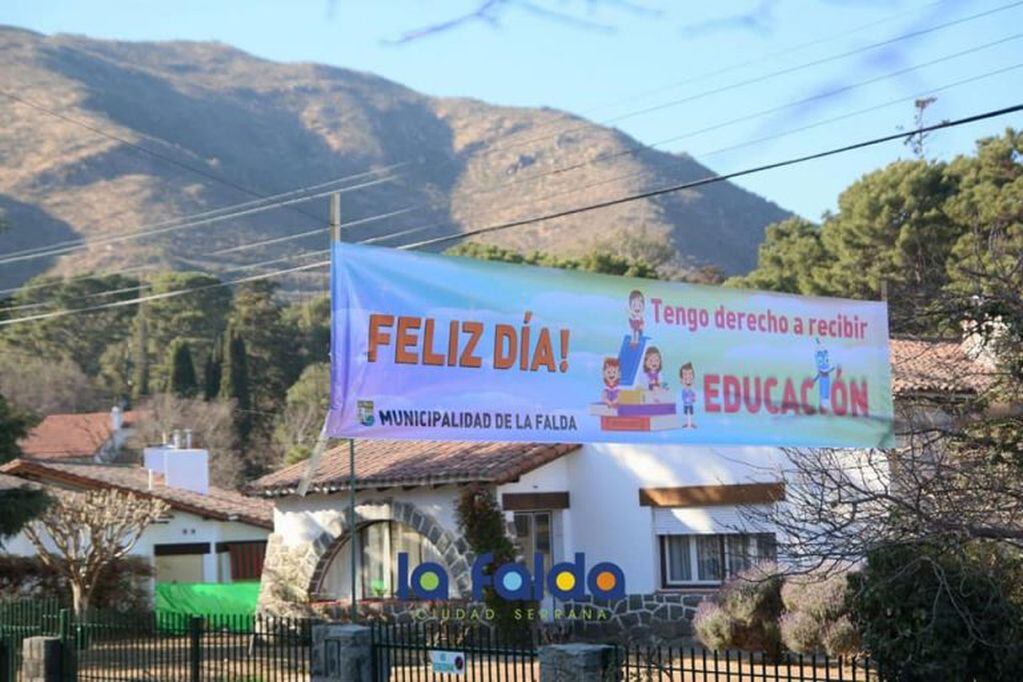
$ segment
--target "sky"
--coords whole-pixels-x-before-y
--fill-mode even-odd
[[[915,98],[936,96],[923,115],[929,124],[1020,103],[1023,93],[1023,0],[815,0],[743,0],[703,3],[662,0],[164,0],[5,0],[0,6],[0,23],[51,33],[73,33],[119,40],[217,40],[271,60],[323,63],[377,74],[429,95],[477,98],[494,104],[561,109],[618,128],[642,142],[666,151],[688,153],[716,172],[725,173],[913,128]],[[913,150],[898,142],[743,178],[736,183],[814,221],[836,207],[838,194],[860,176],[899,158],[912,158]],[[972,151],[976,139],[1023,126],[1023,116],[1017,114],[933,134],[923,148],[927,158],[946,159]]]

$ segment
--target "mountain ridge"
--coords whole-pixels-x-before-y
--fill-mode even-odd
[[[309,62],[280,63],[257,57],[224,43],[195,41],[139,42],[99,40],[71,34],[46,35],[15,27],[0,27],[1,89],[121,139],[116,140],[0,96],[0,204],[10,228],[0,236],[0,255],[73,238],[87,239],[125,233],[143,225],[254,199],[231,184],[266,196],[409,160],[395,181],[342,195],[343,222],[357,221],[411,206],[429,206],[346,230],[353,240],[417,229],[408,239],[421,239],[548,213],[711,174],[692,157],[646,148],[622,132],[554,109],[498,106],[467,97],[431,97],[374,74]],[[727,182],[492,234],[480,239],[510,248],[578,255],[598,246],[623,251],[653,248],[670,252],[677,267],[688,268],[712,263],[732,275],[752,268],[765,226],[790,214],[774,204]],[[69,257],[15,262],[0,269],[0,287],[12,287],[41,272],[67,274],[141,264],[222,272],[227,268],[323,248],[326,239],[317,235],[230,254],[214,253],[258,240],[282,237],[326,225],[326,201],[319,201],[148,238],[90,247]],[[285,278],[285,287],[298,290],[322,288],[322,274],[298,273]],[[227,185],[182,169],[181,164],[230,179]],[[139,144],[173,163],[132,148]]]

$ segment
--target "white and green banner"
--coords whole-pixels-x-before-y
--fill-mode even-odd
[[[327,431],[334,437],[555,442],[701,443],[855,447],[893,446],[893,418],[886,307],[884,303],[800,296],[609,276],[339,243],[334,246],[332,272],[333,331],[331,405]]]

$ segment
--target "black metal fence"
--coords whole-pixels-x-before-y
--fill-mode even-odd
[[[65,680],[150,681],[299,682],[310,678],[313,620],[254,616],[211,615],[202,617],[173,614],[96,612],[78,619],[54,602],[0,602],[0,682],[18,679],[23,638],[38,635],[57,636],[63,640]],[[542,636],[539,632],[511,638],[479,623],[446,623],[371,624],[373,674],[376,682],[456,681],[477,682],[534,682],[540,679],[539,653]],[[865,658],[787,655],[774,660],[762,654],[708,651],[698,648],[616,646],[612,648],[613,668],[605,682],[880,682],[888,677]]]
[[[616,651],[619,679],[626,682],[881,682],[884,678],[868,658],[853,656],[806,655],[785,653],[774,659],[763,654],[737,651],[709,651],[701,648],[649,647],[618,647]]]
[[[187,616],[182,614],[95,612],[77,619],[68,611],[48,605],[5,604],[0,607],[0,681],[19,680],[22,642],[26,637],[41,635],[61,637],[65,658],[62,666],[65,680],[187,680],[193,682],[216,680],[244,682],[295,682],[309,680],[312,620],[244,615]]]
[[[412,682],[446,680],[463,680],[467,682],[531,682],[539,679],[538,648],[531,636],[515,637],[504,636],[487,627],[476,624],[464,625],[452,622],[428,623],[378,624],[372,627],[374,679],[378,682]]]

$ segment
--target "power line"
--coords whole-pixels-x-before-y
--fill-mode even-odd
[[[966,84],[1000,75],[1023,67],[1023,62],[1008,67],[986,72],[937,87],[928,89],[913,95],[894,99],[807,125],[701,153],[692,155],[701,159],[708,158],[724,152],[788,136],[793,134],[875,111],[895,104],[914,100]],[[634,178],[649,173],[645,168],[634,172],[614,176],[582,185],[574,185],[569,189],[545,195],[534,201],[539,202],[573,194],[614,182]],[[360,241],[359,243],[372,243],[384,241],[392,238],[452,225],[450,222],[435,223],[425,225]],[[504,204],[500,208],[508,207],[513,204]]]
[[[286,198],[293,195],[302,194],[343,182],[359,179],[370,176],[383,174],[409,164],[404,162],[390,165],[341,177],[257,199],[176,217],[137,227],[128,232],[121,233],[112,236],[128,235],[167,225],[173,225],[225,212],[234,211],[262,204],[266,202]],[[90,240],[78,238],[30,248],[4,254],[6,257],[23,255],[65,246],[78,246]]]
[[[788,136],[792,134],[867,113],[902,102],[910,101],[969,83],[999,75],[1023,67],[1023,62],[1001,69],[987,72],[904,97],[898,98],[855,111],[775,134],[746,141],[700,154],[700,158],[706,158],[728,151]],[[451,223],[434,223],[389,233],[358,241],[361,244],[371,244],[451,225]],[[647,171],[639,171],[602,180],[540,197],[538,202],[572,194],[616,181],[641,175]],[[213,255],[275,243],[325,232],[328,228],[319,228],[300,234],[260,241],[229,249],[213,252]],[[315,251],[226,269],[219,274],[258,267],[309,255],[327,253],[324,251]],[[409,208],[344,223],[341,227],[352,227],[359,224],[392,216],[416,207]],[[66,280],[27,286],[22,289],[34,289],[46,286],[59,286],[68,281],[101,275],[86,275]],[[85,295],[83,299],[124,292],[128,290],[122,289]],[[106,274],[109,276],[137,271],[139,266]],[[8,311],[30,306],[8,306]],[[44,303],[32,303],[31,307],[41,307]],[[19,291],[15,288],[0,292]]]
[[[954,127],[1023,111],[1023,103],[967,117],[918,128],[909,132],[901,132],[772,163],[721,175],[716,174],[697,180],[630,195],[611,200],[565,210],[537,217],[513,221],[467,231],[462,233],[432,239],[401,246],[400,249],[412,249],[452,241],[479,234],[488,233],[601,209],[634,201],[702,186],[839,154],[923,133]]]
[[[287,200],[281,200],[265,205],[177,225],[140,232],[98,238],[74,245],[25,255],[0,258],[0,264],[66,254],[98,245],[125,241],[213,223],[284,207],[337,193],[344,193],[394,181],[398,176],[387,176],[340,189],[332,189]]]
[[[227,179],[204,169],[185,163],[125,138],[106,131],[94,125],[50,109],[36,102],[19,96],[5,90],[0,90],[0,95],[53,117],[83,128],[108,139],[118,142],[138,151],[170,164],[226,186],[253,197],[263,198],[263,194]],[[296,212],[318,221],[320,217],[298,208],[292,208]]]
[[[865,86],[997,46],[1023,37],[1023,32],[953,53],[925,62],[876,76],[859,82],[718,123],[701,129],[694,130],[646,145],[641,144],[626,149],[599,155],[586,161],[559,167],[472,191],[461,197],[466,198],[488,193],[515,185],[536,181],[549,176],[568,172],[625,156],[632,155],[667,144],[739,123],[751,120],[797,106],[824,99]],[[212,252],[211,255],[221,255],[304,238],[324,232],[328,228],[319,228],[290,235],[249,243]],[[367,223],[425,208],[432,208],[431,204],[423,203],[358,220],[343,226]],[[428,226],[412,228],[401,233],[406,234],[423,231],[449,223],[434,223]],[[373,239],[378,242],[392,237],[391,235],[383,235]],[[584,189],[577,187],[565,193],[574,193]],[[612,180],[604,180],[595,184],[603,184]]]
[[[822,151],[720,175],[715,174],[701,179],[544,215],[475,229],[460,234],[407,244],[397,247],[402,250],[409,250],[460,239],[478,234],[483,234],[605,208],[655,196],[725,181],[735,178],[793,165],[873,146],[919,134],[960,126],[1023,111],[1023,103],[954,120],[921,127],[916,130],[883,136]],[[82,308],[49,312],[7,320],[0,320],[0,326],[36,321],[92,311],[137,304],[145,301],[171,298],[223,286],[230,286],[327,266],[331,261],[325,260],[281,270],[277,270],[234,280],[195,287]]]
[[[680,105],[749,85],[761,83],[778,77],[842,59],[875,49],[918,37],[1018,7],[1023,4],[1023,0],[1018,0],[1011,3],[926,28],[902,34],[895,37],[829,56],[715,88],[653,106],[636,110],[596,122],[601,125],[607,125]],[[587,124],[559,131],[554,134],[514,142],[487,150],[494,152],[533,143],[586,128],[593,124]]]

